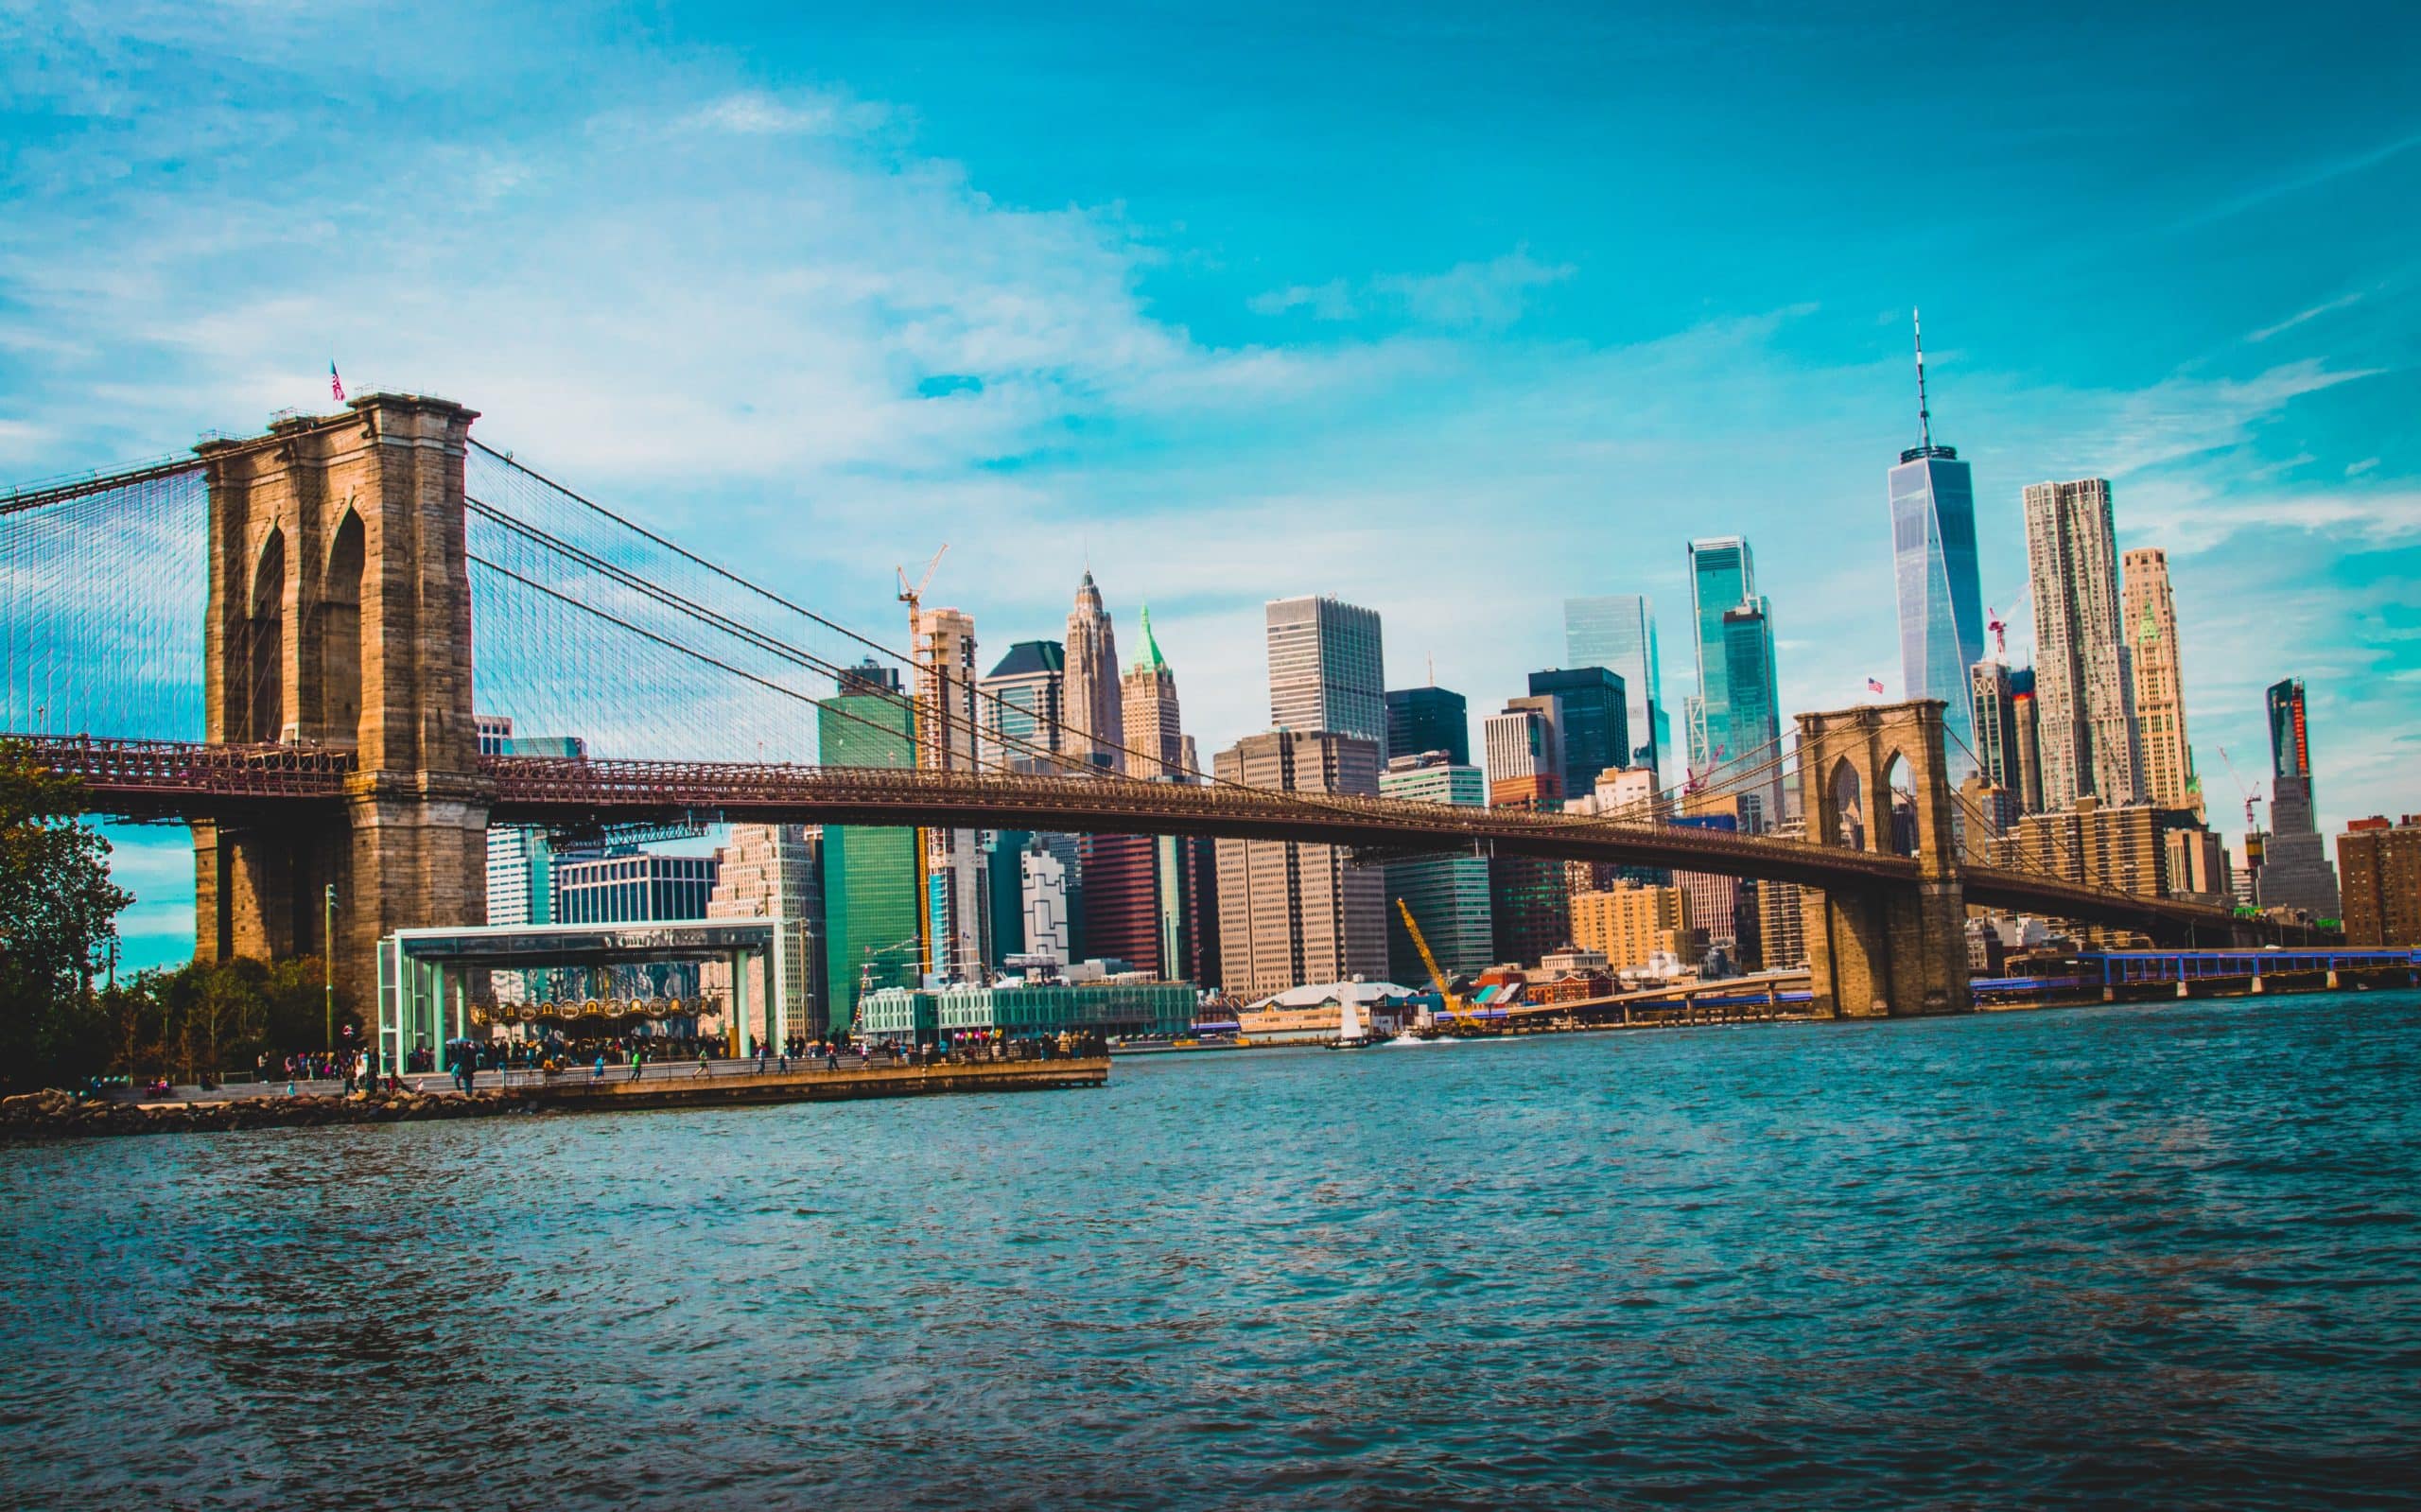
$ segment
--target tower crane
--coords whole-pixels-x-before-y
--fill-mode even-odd
[[[2248,846],[2256,828],[2255,807],[2261,800],[2258,781],[2248,788],[2235,767],[2225,747],[2221,746],[2218,749],[2222,761],[2243,796],[2244,811],[2244,824]]]

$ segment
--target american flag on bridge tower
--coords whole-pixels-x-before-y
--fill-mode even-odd
[[[337,401],[343,402],[345,395],[336,363],[332,357],[330,368],[332,397]]]
[[[1886,691],[1885,686],[1881,681],[1869,677],[1867,681],[1867,686],[1870,692],[1876,695],[1883,695]]]

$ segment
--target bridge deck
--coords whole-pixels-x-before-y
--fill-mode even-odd
[[[1796,841],[1545,812],[1103,777],[1030,776],[932,770],[483,756],[472,782],[488,797],[492,823],[562,827],[673,822],[806,823],[1167,834],[1305,842],[1377,850],[1431,849],[1601,861],[1768,879],[1838,892],[1915,886],[1921,876],[1913,859]],[[36,760],[81,781],[96,812],[136,819],[262,818],[296,803],[340,803],[372,780],[354,773],[349,754],[305,748],[16,736]],[[2242,924],[2226,910],[2077,884],[2029,873],[1967,864],[1958,874],[1967,902],[2143,930],[2164,939],[2233,941]],[[2310,931],[2283,930],[2282,943],[2319,942]]]

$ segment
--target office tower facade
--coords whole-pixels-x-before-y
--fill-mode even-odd
[[[1970,723],[1981,784],[2010,796],[2011,806],[2024,812],[2017,744],[2017,711],[2010,668],[2002,661],[1986,659],[1974,663],[1969,671]]]
[[[486,831],[486,922],[494,927],[553,923],[553,850],[546,829],[523,826],[493,826]],[[491,988],[498,1003],[519,1003],[543,991],[543,974],[516,969],[496,969],[490,972]]]
[[[1158,846],[1154,836],[1093,834],[1081,837],[1082,875],[1082,932],[1089,957],[1122,964],[1125,969],[1163,976],[1158,883]]]
[[[1214,843],[1202,836],[1161,836],[1155,839],[1158,866],[1158,894],[1162,975],[1169,980],[1190,982],[1205,989],[1221,986],[1217,905],[1217,857]]]
[[[1719,949],[1736,965],[1755,965],[1759,957],[1756,882],[1721,874],[1675,871],[1671,880],[1688,898],[1689,920],[1709,950]],[[1671,822],[1675,826],[1738,833],[1748,827],[1735,813],[1686,814]]]
[[[2135,722],[2142,752],[2144,786],[2149,801],[2161,807],[2203,813],[2203,796],[2188,740],[2176,617],[2165,550],[2136,547],[2122,556],[2122,622],[2131,641]]]
[[[1578,668],[1604,667],[1621,679],[1625,689],[1627,721],[1631,745],[1629,759],[1616,764],[1665,770],[1670,766],[1671,742],[1669,721],[1661,687],[1661,664],[1651,599],[1642,594],[1568,599],[1564,601],[1566,665]]]
[[[2351,821],[2337,842],[2345,941],[2349,947],[2421,947],[2421,816],[2406,814],[2393,826],[2383,815]]]
[[[1426,968],[1392,900],[1399,899],[1408,906],[1439,966],[1451,976],[1475,974],[1493,963],[1493,921],[1488,860],[1474,855],[1437,854],[1390,862],[1385,868],[1390,902],[1387,912],[1389,978],[1399,983],[1419,986],[1428,983]],[[1487,804],[1487,780],[1479,767],[1439,759],[1433,751],[1396,756],[1380,777],[1381,793],[1388,798],[1477,808]]]
[[[1505,710],[1483,721],[1485,768],[1490,807],[1557,808],[1562,796],[1561,774],[1562,760],[1554,720],[1554,700],[1541,697],[1510,701]]]
[[[2168,895],[2218,907],[2233,907],[2234,888],[2225,847],[2218,835],[2198,826],[2168,828],[2164,836],[2164,884]]]
[[[2270,822],[2256,884],[2260,908],[2299,910],[2317,919],[2337,919],[2341,901],[2337,877],[2317,829],[2305,684],[2291,677],[2272,686],[2265,694],[2273,758]]]
[[[752,961],[744,1001],[749,1009],[751,1041],[772,1037],[776,1021],[810,1039],[823,1037],[831,1030],[826,1001],[827,967],[822,956],[824,926],[821,889],[820,832],[813,826],[788,825],[735,825],[717,856],[717,877],[705,909],[706,918],[767,918],[780,934],[780,970],[769,952]],[[727,962],[709,961],[702,967],[703,989],[709,996],[732,1002],[732,967]]]
[[[2110,805],[2132,804],[2143,798],[2140,747],[2135,726],[2132,654],[2122,631],[2112,498],[2106,479],[2029,484],[2024,500],[2036,636],[2034,655],[2044,809],[2065,809],[2081,795],[2092,795]]]
[[[1387,737],[1381,622],[1378,613],[1326,597],[1271,600],[1265,607],[1267,660],[1272,725],[1278,729],[1346,735],[1371,741],[1384,760]]]
[[[1626,690],[1620,676],[1603,667],[1589,667],[1529,673],[1527,684],[1531,698],[1551,698],[1560,756],[1561,791],[1566,795],[1592,792],[1600,773],[1633,765]]]
[[[1971,471],[1953,447],[1932,441],[1920,332],[1916,351],[1921,428],[1919,444],[1901,452],[1899,463],[1889,471],[1888,484],[1905,697],[1942,700],[1948,777],[1954,788],[1975,767],[1960,746],[1974,746],[1969,671],[1983,656],[1983,617],[1978,577]]]
[[[978,686],[977,706],[983,763],[987,770],[1012,770],[1031,761],[1033,770],[1057,770],[1051,757],[1064,752],[1065,658],[1061,644],[1043,639],[1016,643]]]
[[[1123,721],[1119,666],[1113,626],[1089,567],[1084,573],[1065,632],[1065,716],[1067,753],[1079,764],[1123,772]]]
[[[1385,695],[1387,724],[1387,750],[1390,756],[1416,756],[1427,752],[1442,752],[1452,765],[1470,765],[1470,732],[1467,702],[1461,693],[1433,686],[1387,691]]]
[[[1385,883],[1379,867],[1351,867],[1340,847],[1305,843],[1221,839],[1216,842],[1218,930],[1225,989],[1253,999],[1298,985],[1347,980],[1357,972],[1377,980],[1386,972]],[[1245,738],[1212,759],[1218,779],[1279,791],[1376,795],[1381,763],[1378,740],[1327,732],[1281,729]]]
[[[1763,833],[1784,818],[1783,746],[1772,633],[1767,600],[1761,598],[1724,613],[1723,623],[1733,755],[1714,780],[1737,782],[1736,809],[1745,832]]]
[[[845,1034],[853,1023],[862,987],[916,986],[922,960],[919,918],[924,905],[918,889],[917,831],[912,828],[827,826],[822,827],[823,894],[827,926],[824,951],[826,974],[825,1006],[829,1033]],[[869,660],[839,678],[839,692],[819,710],[820,758],[826,765],[905,768],[916,763],[914,708],[902,692],[897,672]]]
[[[572,925],[679,921],[703,919],[718,871],[713,858],[676,856],[625,850],[601,857],[562,860],[555,868],[556,922]]]
[[[1176,679],[1156,642],[1146,604],[1140,615],[1141,648],[1137,661],[1126,672],[1122,684],[1123,742],[1127,749],[1127,774],[1146,779],[1169,776],[1198,780],[1187,765]]]

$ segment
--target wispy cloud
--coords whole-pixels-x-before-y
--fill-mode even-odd
[[[1299,310],[1319,321],[1349,321],[1366,315],[1395,314],[1427,326],[1462,330],[1500,330],[1514,324],[1524,315],[1533,291],[1570,279],[1577,269],[1570,264],[1543,264],[1531,257],[1524,247],[1494,258],[1460,263],[1441,272],[1426,274],[1385,273],[1355,284],[1340,278],[1316,285],[1298,285],[1257,294],[1247,304],[1258,314],[1278,315]]]
[[[2325,159],[2245,192],[2223,200],[2179,223],[2181,230],[2207,226],[2290,196],[2311,190],[2337,180],[2372,170],[2421,145],[2421,132],[2399,137],[2367,149]]]
[[[2360,302],[2368,291],[2358,290],[2303,310],[2275,323],[2249,333],[2246,340],[2256,343],[2265,341],[2286,331],[2295,328],[2322,316],[2349,307]]]
[[[892,113],[880,104],[822,94],[775,95],[755,90],[729,94],[707,103],[683,119],[686,127],[744,135],[857,134],[883,125]]]

